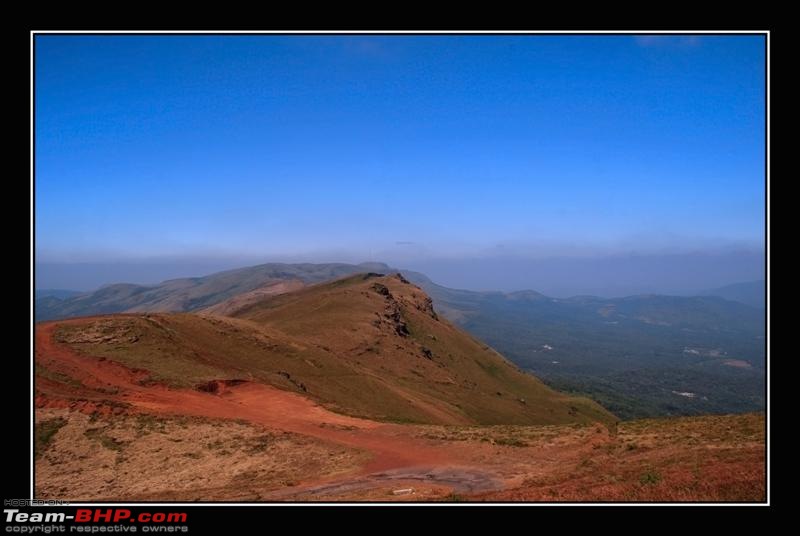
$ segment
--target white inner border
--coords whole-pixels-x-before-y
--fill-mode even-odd
[[[770,82],[770,30],[756,31],[723,31],[717,30],[684,32],[663,30],[617,31],[610,30],[596,31],[431,31],[378,31],[344,30],[340,31],[320,30],[288,31],[220,31],[216,30],[166,31],[121,31],[71,30],[67,31],[33,30],[30,34],[30,205],[31,209],[30,244],[31,291],[30,326],[30,438],[34,437],[34,275],[34,102],[34,39],[35,35],[60,34],[141,34],[145,35],[168,34],[216,34],[220,35],[241,34],[272,34],[276,35],[311,34],[347,35],[352,34],[374,35],[389,34],[401,35],[412,34],[446,35],[451,34],[501,34],[537,35],[568,34],[591,35],[615,34],[620,35],[638,35],[677,34],[683,35],[720,34],[764,35],[766,39],[766,86],[765,90],[766,146],[765,176],[766,184],[766,272],[765,276],[767,288],[766,317],[766,384],[767,400],[766,423],[767,427],[766,440],[766,503],[760,503],[546,503],[542,502],[496,503],[483,502],[477,503],[434,503],[430,502],[406,503],[315,502],[291,503],[200,503],[196,502],[184,503],[70,503],[70,506],[144,506],[148,505],[164,507],[205,506],[246,506],[259,507],[269,505],[292,506],[336,506],[340,505],[361,506],[510,506],[624,506],[628,505],[643,506],[659,505],[720,506],[740,505],[745,506],[770,506],[770,420],[768,411],[770,396],[770,371],[769,251],[770,143],[770,104],[769,100]],[[30,457],[30,499],[34,499],[34,455],[32,442]]]

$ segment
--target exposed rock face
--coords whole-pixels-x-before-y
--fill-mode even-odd
[[[234,379],[230,380],[212,380],[206,383],[197,386],[197,389],[201,391],[217,394],[223,394],[231,387],[245,383],[248,380],[238,379]]]
[[[372,285],[372,289],[379,294],[388,298],[392,298],[392,296],[388,288],[384,285],[380,283],[376,283]]]
[[[434,309],[432,299],[425,294],[420,288],[412,284],[399,273],[392,275],[392,277],[411,287],[410,294],[402,293],[397,296],[393,295],[387,286],[381,283],[374,283],[371,287],[373,291],[385,298],[387,303],[383,318],[389,322],[398,336],[404,337],[408,336],[410,332],[402,314],[402,307],[412,307],[426,314],[435,320],[440,320]],[[380,325],[380,321],[374,321],[375,326]],[[419,293],[413,291],[419,289]]]
[[[404,337],[408,336],[410,332],[401,312],[399,304],[395,301],[393,301],[388,305],[387,311],[384,315],[385,318],[390,321],[397,335]]]
[[[282,371],[278,371],[278,374],[283,377],[296,387],[304,392],[308,392],[306,385],[292,377],[288,372]]]
[[[434,309],[432,299],[429,297],[425,297],[425,299],[415,304],[417,309],[424,312],[433,318],[433,319],[438,320],[438,316]]]
[[[410,334],[407,324],[402,314],[400,304],[393,294],[389,290],[386,286],[380,283],[374,283],[371,288],[378,294],[384,297],[386,301],[386,307],[383,314],[383,318],[392,328],[398,336],[405,337]],[[374,325],[380,325],[381,321],[376,321]]]

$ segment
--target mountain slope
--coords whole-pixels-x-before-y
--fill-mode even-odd
[[[377,265],[370,263],[355,265],[339,263],[319,264],[292,264],[272,263],[221,272],[202,277],[175,279],[150,286],[121,283],[103,287],[95,291],[56,300],[51,296],[35,300],[35,316],[37,321],[80,316],[126,312],[181,312],[194,311],[214,305],[241,294],[253,291],[272,283],[291,280],[299,280],[306,284],[316,283],[368,270],[387,269],[386,265]]]
[[[557,393],[436,315],[425,292],[401,278],[367,273],[267,298],[238,311],[236,318],[188,314],[128,315],[82,319],[55,325],[55,339],[85,354],[117,361],[135,370],[147,370],[145,381],[165,382],[173,386],[217,390],[233,379],[268,384],[307,396],[339,412],[382,420],[406,422],[465,424],[550,424],[597,421],[612,422],[614,417],[594,402]],[[39,374],[48,381],[57,381],[65,372],[54,363],[41,362]]]

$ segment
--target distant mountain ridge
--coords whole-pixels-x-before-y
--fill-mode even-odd
[[[700,295],[717,296],[728,300],[743,303],[755,307],[763,309],[766,307],[766,284],[764,280],[756,280],[758,281],[745,282],[733,284],[701,292]]]
[[[128,312],[190,312],[209,307],[241,294],[253,291],[269,284],[290,280],[299,280],[306,284],[318,283],[361,272],[378,270],[391,271],[387,265],[378,263],[364,263],[356,265],[341,263],[315,264],[306,263],[298,264],[271,263],[220,272],[201,277],[184,278],[168,280],[156,285],[142,285],[123,283],[107,285],[95,291],[60,298],[52,294],[35,300],[35,317],[37,321],[83,316]]]
[[[547,301],[567,303],[594,303],[624,300],[630,303],[650,298],[667,299],[666,295],[643,295],[609,299],[592,296],[576,296],[568,298],[554,299],[533,290],[522,290],[510,292],[457,290],[436,284],[423,274],[408,270],[399,270],[379,261],[358,264],[334,263],[317,264],[311,263],[270,263],[219,272],[204,276],[172,279],[151,285],[120,283],[106,285],[94,291],[85,292],[57,289],[36,289],[35,294],[36,321],[41,320],[123,312],[188,312],[207,308],[248,292],[256,292],[263,287],[292,280],[313,284],[365,271],[382,273],[401,272],[412,281],[422,286],[436,298],[447,303],[466,297],[472,302],[477,296],[498,297],[513,301]],[[698,297],[713,296],[757,307],[764,307],[764,281],[755,281],[730,285],[699,293]],[[673,297],[680,301],[691,297]]]
[[[34,296],[36,299],[41,298],[46,298],[50,297],[58,299],[64,299],[79,295],[83,293],[82,291],[78,291],[62,289],[35,289]]]

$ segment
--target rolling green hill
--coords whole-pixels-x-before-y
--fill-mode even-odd
[[[362,274],[263,299],[236,312],[234,318],[203,314],[114,315],[63,325],[57,332],[57,339],[84,353],[118,361],[128,366],[150,371],[153,380],[183,387],[197,387],[214,380],[238,380],[259,381],[306,395],[337,411],[382,420],[405,422],[465,424],[549,424],[616,420],[613,416],[593,401],[558,393],[516,367],[494,351],[437,315],[424,291],[400,277]]]

